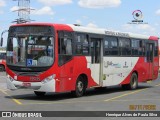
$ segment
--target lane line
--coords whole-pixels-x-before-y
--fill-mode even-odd
[[[160,99],[133,99],[135,100],[131,99],[129,100],[111,100],[114,102],[118,102],[116,101],[123,102],[136,101],[160,101]]]
[[[18,100],[14,98],[5,91],[4,92],[1,88],[0,91],[11,98],[11,100],[15,102],[16,104],[21,105],[23,105],[21,104],[23,103]]]
[[[106,101],[104,102],[113,101],[133,101],[131,100],[115,100],[119,98],[120,98],[133,94],[138,93],[147,89],[148,89],[150,88],[146,88],[144,89],[138,90],[124,94],[111,98],[104,100],[90,101],[73,101],[59,102],[52,102],[42,103],[44,102],[39,103],[35,102],[36,103],[32,102],[34,103],[27,103],[23,104],[23,105],[27,105],[40,104],[64,104],[67,103],[65,104],[70,103],[68,104],[73,103],[81,103],[96,102],[102,102]],[[16,104],[21,105],[22,105],[22,104],[23,103],[18,100],[14,98],[5,91],[7,90],[4,90],[0,89],[0,91],[10,97]],[[149,100],[147,101],[152,100],[160,100],[160,99],[137,99],[137,101],[140,100]],[[156,84],[158,85],[154,85],[156,86],[160,86],[160,84]],[[23,100],[22,98],[21,100]]]
[[[138,90],[124,94],[111,98],[105,100],[103,100],[107,102],[110,101],[120,98],[126,96],[133,94],[138,93],[147,89],[148,89],[150,88],[146,88],[144,89]],[[154,85],[156,86],[160,86],[160,84],[156,84],[158,85]]]
[[[110,101],[120,98],[126,96],[133,94],[138,93],[147,89],[147,88],[139,90],[138,90],[124,94],[111,98],[105,100],[103,100],[107,102]]]
[[[7,90],[4,90],[0,89],[1,92],[7,95],[9,94],[5,91]]]
[[[104,102],[102,100],[99,100],[95,101],[72,101],[58,102],[42,102],[36,103],[38,102],[32,102],[23,104],[23,105],[27,105],[38,104],[43,104],[41,105],[46,104],[66,104],[79,103],[89,103],[100,102]]]
[[[47,103],[43,102],[39,103],[41,102],[37,103],[38,102],[33,102],[22,104],[25,105],[31,105],[36,104],[43,105],[47,104],[45,105],[50,104],[66,104],[79,103],[89,103],[102,102],[106,102],[102,100],[103,101],[99,100],[100,101],[96,100],[98,101],[73,101],[59,102],[45,102]],[[135,100],[131,99],[133,100],[113,100],[109,102],[126,102],[139,101],[160,101],[160,99],[133,99]]]
[[[22,105],[22,102],[18,101],[20,100],[14,99],[12,96],[12,100],[19,105]]]
[[[42,103],[26,103],[27,105],[38,104],[43,104],[41,105],[46,104],[63,104],[67,103],[65,104],[70,103],[86,103],[90,102],[88,103],[98,102],[102,102],[106,101],[104,102],[113,101],[135,101],[133,100],[116,100],[116,99],[126,96],[133,94],[138,93],[147,89],[150,89],[148,88],[143,88],[145,89],[138,90],[124,94],[122,94],[122,95],[111,98],[104,100],[90,101],[73,101],[59,102],[51,102],[47,103],[49,102],[45,103],[41,102]],[[139,100],[147,100],[145,101],[149,100],[147,101],[152,100],[159,101],[160,99],[134,99],[138,101]],[[156,86],[160,86],[160,84],[156,84],[158,85],[154,85]]]

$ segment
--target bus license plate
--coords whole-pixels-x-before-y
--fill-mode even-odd
[[[23,83],[22,85],[25,87],[30,87],[31,85],[31,83]]]

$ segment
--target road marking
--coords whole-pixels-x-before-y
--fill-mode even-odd
[[[64,101],[60,102],[38,102],[40,103],[36,102],[32,102],[23,104],[23,105],[27,105],[38,104],[66,104],[79,103],[87,103],[100,102],[104,102],[102,100],[88,101],[84,101],[86,100],[82,101],[66,101],[62,102]]]
[[[160,99],[141,99],[127,100],[116,100],[116,99],[126,96],[133,94],[138,93],[147,89],[149,88],[145,88],[143,89],[137,90],[135,91],[120,95],[121,96],[118,96],[104,100],[98,100],[92,101],[94,100],[90,101],[69,101],[59,102],[61,101],[57,102],[35,102],[25,103],[22,105],[30,105],[37,104],[41,105],[50,104],[65,104],[80,103],[87,103],[100,102],[104,102],[113,101],[111,102],[118,101],[123,101],[121,102],[126,101],[135,101],[135,100],[139,101],[137,100],[141,101],[139,100],[148,101],[152,100],[159,101]],[[18,103],[21,104],[23,104],[21,102],[19,103],[20,102],[15,99],[17,101],[15,101],[18,105]],[[154,85],[156,86],[160,86],[160,84],[156,84],[158,85]],[[23,100],[22,98],[21,100]]]
[[[107,102],[110,101],[120,98],[126,96],[133,94],[138,93],[147,89],[149,88],[145,88],[145,89],[138,90],[124,94],[122,94],[122,95],[111,98],[105,100],[103,100]],[[160,84],[156,84],[158,85],[154,85],[156,86],[160,86]]]
[[[5,91],[0,89],[1,92],[7,95],[8,93]]]
[[[116,101],[120,102],[124,102],[135,101],[160,101],[160,99],[130,99],[126,100],[111,100],[114,102],[118,102]]]
[[[124,94],[111,98],[105,100],[103,100],[107,102],[110,101],[120,98],[126,96],[140,92],[146,90],[147,88],[139,90],[138,90]]]
[[[19,105],[23,105],[22,104],[19,100],[12,98],[13,101]]]
[[[32,104],[36,105],[35,104],[39,105],[43,105],[47,104],[45,105],[50,104],[67,104],[80,103],[90,103],[101,102],[101,103],[106,101],[101,100],[98,100],[96,101],[71,101],[57,102],[40,102],[42,103],[33,102],[22,104],[25,105],[34,105]],[[159,101],[160,99],[133,99],[135,100],[131,99],[129,100],[113,100],[109,102],[125,102],[138,101]]]
[[[41,103],[34,102],[26,103],[22,105],[34,105],[32,104],[36,105],[35,104],[39,105],[43,105],[47,104],[45,105],[50,104],[67,104],[80,103],[91,103],[102,102],[106,102],[102,100],[103,101],[99,100],[100,101],[96,100],[98,101],[72,101],[58,102],[39,102]],[[110,102],[124,102],[137,101],[159,101],[160,99],[135,99],[133,100],[113,100]]]
[[[14,98],[5,91],[1,89],[0,90],[0,91],[11,98],[11,100],[15,102],[16,104],[21,105],[23,105],[21,104],[23,103],[18,100]]]
[[[110,98],[105,100],[101,100],[89,101],[69,101],[59,102],[61,101],[57,102],[38,102],[40,103],[36,102],[24,103],[23,105],[28,105],[39,104],[43,104],[41,105],[46,104],[64,104],[79,103],[86,103],[101,102],[105,102],[114,101],[112,102],[117,101],[123,101],[121,102],[126,101],[133,101],[138,100],[136,101],[141,100],[147,101],[152,100],[158,101],[159,100],[160,100],[160,99],[140,99],[128,100],[115,100],[119,98],[120,98],[133,94],[138,93],[147,89],[149,88],[143,88],[145,89],[135,90],[136,91],[126,93],[115,97]],[[7,90],[4,90],[0,89],[0,91],[10,97],[16,104],[21,105],[22,105],[22,104],[23,103],[18,100],[14,98],[5,91]],[[154,85],[156,86],[160,86],[160,84],[156,84],[158,85]],[[24,99],[19,99],[22,100]]]

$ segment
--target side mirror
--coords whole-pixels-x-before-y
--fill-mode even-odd
[[[8,32],[8,30],[4,30],[1,34],[1,38],[0,45],[2,48],[3,44],[3,34],[7,32]]]
[[[2,48],[3,44],[3,38],[1,38],[1,42],[0,45]]]

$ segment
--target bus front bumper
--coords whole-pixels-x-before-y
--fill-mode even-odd
[[[7,84],[7,88],[11,90],[24,89],[33,89],[34,91],[49,92],[55,92],[55,79],[52,79],[46,82],[24,82],[13,80],[13,79],[9,77],[8,76],[6,80]]]

